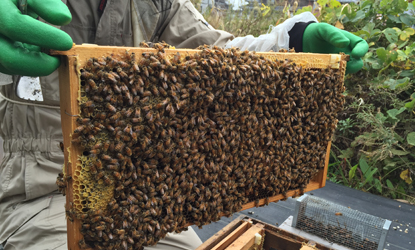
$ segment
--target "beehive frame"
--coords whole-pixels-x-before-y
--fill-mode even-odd
[[[66,55],[62,60],[60,71],[60,87],[61,107],[62,127],[64,138],[64,144],[65,164],[64,169],[66,176],[73,176],[76,170],[79,155],[82,155],[82,149],[71,143],[71,135],[77,126],[76,119],[79,113],[79,69],[83,67],[89,58],[96,57],[96,58],[109,55],[115,56],[127,52],[133,52],[137,55],[141,55],[144,52],[151,52],[155,49],[144,48],[109,47],[104,46],[83,45],[81,46],[74,46],[71,50],[64,52],[53,52],[53,54]],[[329,67],[342,69],[344,75],[345,63],[345,56],[339,55],[319,54],[279,53],[258,53],[258,55],[262,55],[267,58],[280,60],[289,59],[306,68],[323,69]],[[79,249],[78,241],[83,238],[80,232],[80,221],[76,219],[72,220],[67,219],[68,235],[68,249]],[[326,153],[325,166],[310,182],[304,190],[306,192],[320,188],[325,186],[330,148],[330,141]],[[290,190],[284,195],[280,195],[269,197],[268,201],[261,199],[258,204],[253,201],[243,205],[242,210],[248,209],[258,205],[262,206],[268,202],[274,202],[289,197],[298,195],[300,190]],[[74,196],[72,184],[73,180],[69,180],[66,192],[67,197],[66,210],[68,211],[73,207]],[[186,55],[195,53],[199,50],[180,50],[166,49],[166,54],[175,55],[178,51],[182,55]]]

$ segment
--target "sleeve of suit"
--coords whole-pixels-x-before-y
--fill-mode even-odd
[[[290,40],[295,40],[302,39],[302,32],[294,32],[295,36],[291,38],[289,32],[298,27],[297,23],[316,22],[315,17],[309,12],[301,14],[287,20],[283,23],[272,28],[271,32],[257,37],[251,35],[236,38],[231,34],[225,31],[220,30],[216,30],[210,25],[206,21],[189,0],[178,0],[173,2],[168,17],[161,27],[162,32],[158,40],[167,42],[169,44],[175,44],[177,48],[195,48],[201,45],[215,45],[228,48],[233,47],[238,47],[243,50],[247,49],[254,51],[277,51],[282,48],[288,49],[290,45]]]

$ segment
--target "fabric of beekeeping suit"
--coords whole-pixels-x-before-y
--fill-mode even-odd
[[[288,19],[281,24],[272,28],[270,32],[266,34],[261,35],[257,37],[250,35],[243,37],[238,37],[231,41],[226,44],[225,48],[237,47],[241,49],[241,50],[260,51],[266,52],[271,50],[278,51],[282,48],[286,49],[289,48],[290,38],[288,32],[294,27],[296,23],[302,22],[306,23],[311,22],[318,22],[314,15],[309,12],[305,12]]]
[[[66,249],[66,222],[64,209],[65,197],[57,193],[56,178],[65,160],[58,143],[63,142],[60,118],[58,73],[55,72],[48,76],[39,78],[43,100],[39,101],[15,93],[21,77],[0,75],[0,135],[4,140],[4,158],[0,166],[0,242],[6,250],[57,249]],[[136,46],[143,40],[155,42],[164,41],[179,48],[193,48],[205,44],[223,46],[234,37],[229,33],[213,29],[202,17],[188,0],[163,1],[159,0],[126,0],[88,1],[64,0],[73,15],[72,23],[61,28],[70,35],[75,43],[93,43],[101,45],[126,46]],[[193,249],[202,242],[190,227],[189,231],[178,234],[170,234],[156,246],[147,249]]]

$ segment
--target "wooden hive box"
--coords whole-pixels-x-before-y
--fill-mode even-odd
[[[61,180],[66,183],[65,191],[67,198],[66,209],[68,217],[67,223],[68,227],[68,248],[72,250],[79,249],[80,243],[86,247],[83,239],[88,231],[89,235],[96,234],[104,235],[102,242],[108,245],[105,241],[108,236],[118,237],[113,228],[109,229],[109,225],[113,226],[114,222],[105,226],[104,221],[100,224],[93,224],[92,217],[111,217],[112,211],[108,211],[109,206],[113,206],[115,201],[120,199],[120,189],[128,187],[128,191],[144,198],[140,200],[121,192],[121,197],[125,194],[123,204],[136,214],[140,219],[141,224],[145,223],[146,227],[150,225],[151,229],[147,229],[147,233],[161,233],[151,227],[150,222],[142,222],[143,212],[150,207],[147,205],[153,201],[157,204],[162,204],[160,209],[155,211],[151,210],[153,218],[158,218],[157,225],[172,221],[173,214],[169,217],[170,210],[165,208],[170,204],[170,208],[174,210],[171,214],[184,213],[181,209],[189,211],[184,219],[180,218],[178,222],[166,226],[165,229],[179,231],[186,225],[196,224],[200,226],[219,219],[221,215],[229,216],[234,212],[251,208],[255,206],[262,206],[266,204],[317,189],[325,186],[330,148],[330,139],[337,122],[335,118],[337,111],[341,110],[344,101],[336,98],[340,98],[344,88],[342,84],[347,60],[347,56],[343,55],[319,54],[287,53],[276,53],[272,52],[241,55],[242,51],[226,53],[236,53],[222,58],[226,62],[214,68],[215,60],[205,59],[195,54],[203,52],[201,50],[184,50],[164,48],[158,51],[164,55],[157,54],[157,50],[152,48],[133,48],[84,45],[80,46],[76,45],[71,50],[63,52],[57,51],[51,53],[58,55],[64,55],[60,69],[60,90],[62,127],[64,138],[65,157],[64,176]],[[147,167],[151,160],[145,152],[149,152],[157,159],[157,154],[151,152],[159,145],[163,146],[171,142],[167,139],[158,139],[151,138],[149,145],[145,143],[149,136],[150,130],[146,126],[154,128],[152,115],[158,112],[160,108],[166,113],[165,117],[173,117],[193,106],[209,104],[209,98],[224,102],[228,105],[241,105],[241,112],[247,109],[254,109],[264,103],[272,103],[264,95],[259,86],[260,80],[280,76],[271,76],[266,65],[262,66],[265,73],[260,73],[262,69],[257,67],[255,61],[262,62],[268,61],[276,62],[269,67],[277,67],[280,71],[275,71],[283,77],[287,70],[296,70],[288,75],[286,79],[280,79],[279,82],[283,81],[283,89],[274,89],[266,88],[265,91],[270,91],[280,98],[280,104],[277,97],[273,99],[275,103],[284,107],[276,113],[275,117],[289,117],[286,121],[296,127],[298,131],[315,128],[315,130],[303,132],[305,136],[299,135],[289,127],[284,127],[283,120],[276,120],[270,117],[268,122],[263,114],[259,119],[255,117],[254,127],[255,131],[250,130],[240,134],[259,133],[264,136],[256,141],[262,146],[252,152],[242,143],[237,143],[229,137],[213,136],[211,142],[204,144],[189,140],[188,151],[179,153],[175,160],[183,160],[183,166],[189,168],[184,170],[176,169],[174,162],[163,162],[163,156],[158,158],[167,168],[161,169],[160,165]],[[117,145],[121,144],[121,139],[113,139],[120,141],[111,144],[113,154],[109,157],[106,150],[102,149],[102,143],[113,140],[107,137],[99,138],[101,132],[92,132],[92,139],[86,135],[85,130],[96,131],[108,131],[109,127],[98,128],[98,124],[92,125],[87,122],[83,124],[77,119],[82,118],[94,119],[100,112],[112,113],[101,122],[117,128],[115,124],[121,124],[116,118],[112,119],[114,114],[121,113],[128,117],[128,122],[121,125],[124,135],[120,131],[120,136],[129,136],[139,132],[139,128],[133,131],[131,123],[136,122],[145,127],[142,131],[141,137],[132,143],[130,138],[122,144],[123,149],[117,152]],[[125,86],[139,85],[140,78],[144,80],[144,92],[141,88],[141,96],[129,88],[129,96],[123,96],[122,102],[126,105],[105,106],[100,104],[103,100],[98,101],[98,96],[92,107],[90,100],[86,97],[88,93],[95,93],[104,91],[106,85],[111,86],[117,92],[117,84],[125,80]],[[182,82],[182,86],[189,86],[190,92],[177,90],[179,94],[174,107],[166,102],[162,104],[164,98],[154,99],[151,108],[155,113],[144,113],[137,116],[140,121],[134,120],[127,115],[137,109],[146,110],[146,97],[155,93],[160,94],[164,87],[169,91],[167,100],[174,100],[176,96],[169,95],[174,91],[169,86],[177,80],[166,76],[169,71],[183,72],[177,74],[177,79],[183,75],[189,74],[176,82]],[[239,128],[239,123],[234,120],[222,120],[218,116],[210,115],[208,119],[204,118],[206,122],[197,119],[191,120],[193,113],[187,117],[181,116],[181,120],[189,119],[185,126],[191,128],[189,124],[193,122],[193,129],[198,124],[204,128],[210,129],[210,135],[214,134],[213,129],[217,127],[223,130],[227,123],[234,124]],[[208,72],[209,63],[215,71],[210,77],[210,79],[220,76],[229,78],[229,81],[218,82],[214,84],[222,84],[215,93],[207,94],[202,87],[209,90],[213,89],[199,84],[204,80],[209,78],[203,76],[204,72]],[[242,168],[249,176],[242,176],[237,168],[242,165],[233,154],[247,149],[246,155],[240,157],[246,160],[263,157],[263,159],[252,163],[248,168]],[[149,187],[140,190],[140,185],[146,185],[138,181],[141,177],[150,182],[155,180],[160,183],[159,179],[170,180],[168,187],[160,187],[156,191]],[[130,60],[131,64],[126,72],[132,76],[128,78],[113,79],[109,74],[117,73],[117,69],[122,67],[120,61]],[[241,89],[245,90],[243,86],[250,87],[251,93],[255,92],[259,97],[252,96],[251,103],[246,106],[235,101],[239,98],[245,99],[239,95]],[[227,184],[236,186],[231,191],[236,195],[233,199],[237,204],[223,205],[216,202],[218,197],[222,203],[229,202],[226,194],[221,193],[222,189],[229,188]],[[309,152],[304,148],[308,146],[315,148],[320,148],[319,154],[311,152],[309,156],[293,152],[291,146],[303,143],[298,152]],[[210,179],[218,177],[221,173],[224,181],[215,184],[206,188],[201,184],[203,177]],[[185,146],[180,146],[182,141],[186,141],[189,136],[183,127],[181,136],[176,135],[177,140],[173,142],[174,146],[185,148]],[[199,152],[208,145],[210,149],[203,151],[201,158],[210,160],[210,165],[206,162],[193,166],[193,160],[198,164],[200,156],[192,156],[192,152]],[[278,158],[274,159],[272,154],[263,156],[261,152],[270,152],[269,147],[275,147],[283,155]],[[125,145],[137,145],[136,150],[128,154],[129,161],[119,154],[116,158],[117,153],[126,154]],[[97,68],[109,68],[109,64],[113,65],[106,74],[101,73],[101,78],[92,76],[90,72],[97,73],[99,69],[93,69],[95,64]],[[296,108],[296,102],[302,107],[309,106],[308,114],[316,119],[315,121],[304,118],[304,112]],[[291,94],[294,98],[292,103],[281,103],[286,92],[284,89],[292,89]],[[251,183],[250,179],[255,179],[254,183],[260,187],[254,190],[247,188],[242,191],[243,182]],[[252,170],[254,174],[259,173],[275,177],[260,177],[265,179],[264,184],[255,178],[250,178]],[[215,58],[214,54],[221,54],[213,49],[203,49],[204,56]],[[245,58],[245,62],[252,63],[248,66],[244,65],[234,66],[229,62],[237,62],[238,58]],[[111,160],[106,161],[103,157],[114,160],[122,158],[122,166],[112,167]],[[175,201],[166,204],[161,201],[166,191]],[[308,170],[303,173],[295,166],[308,163],[312,170]],[[246,72],[244,76],[251,74],[255,81],[248,84],[248,77],[238,76],[240,70]],[[213,217],[207,217],[207,212],[215,208],[219,208],[217,214]],[[191,201],[195,196],[210,199],[206,204],[200,201]],[[276,191],[271,189],[277,178],[283,178]],[[318,109],[334,111],[328,116],[322,119],[322,112]],[[119,242],[125,244],[130,236],[121,234]],[[302,83],[292,83],[302,75],[308,78]],[[168,177],[164,176],[164,170],[173,177],[177,176],[175,184]],[[276,165],[275,171],[282,171],[277,173],[272,171],[269,166],[274,166],[269,161],[269,156]],[[186,192],[186,194],[169,193],[169,188]],[[321,95],[319,100],[308,100],[306,96]],[[196,179],[192,181],[190,173],[198,173],[199,185]],[[180,102],[183,98],[189,101],[183,106],[179,107]],[[177,119],[169,122],[178,130]],[[215,147],[210,147],[211,143],[215,144],[214,139],[222,143]],[[130,226],[131,221],[124,222],[122,217],[114,217]],[[134,76],[134,62],[136,62],[139,68]],[[202,76],[195,75],[194,70],[200,70],[205,69],[201,71]],[[130,110],[128,104],[137,105],[141,102],[139,106]],[[81,235],[82,224],[87,224],[90,228],[84,229]],[[336,81],[336,89],[327,83]],[[128,173],[128,165],[133,169],[134,174]],[[213,108],[208,110],[212,114],[218,114]],[[119,96],[124,95],[126,91],[120,89]],[[292,111],[299,115],[298,119],[292,116]],[[209,169],[213,169],[213,172],[209,172],[205,169],[203,163]],[[192,98],[192,94],[199,93],[199,97]],[[192,100],[200,100],[200,103],[192,104]],[[235,167],[231,164],[235,161],[240,163]],[[153,79],[157,84],[146,83]],[[269,124],[272,129],[262,125],[257,124]],[[138,234],[135,240],[131,235],[131,241],[135,241],[139,238]],[[252,116],[246,115],[244,119],[249,120]],[[285,63],[292,66],[276,66]],[[191,151],[191,147],[198,147],[196,151]],[[225,152],[219,155],[222,146]],[[116,130],[106,134],[117,134]],[[266,139],[262,131],[268,132]],[[150,173],[147,178],[143,177],[145,173]],[[160,66],[167,63],[174,66]],[[227,99],[226,93],[234,99]],[[219,72],[222,67],[226,73]],[[162,230],[161,235],[164,236],[166,232]],[[294,184],[294,179],[301,184]],[[164,119],[165,125],[170,121]],[[161,150],[163,153],[171,148]],[[314,73],[317,80],[312,79]],[[141,97],[133,100],[133,96]],[[133,183],[125,183],[131,179]],[[163,135],[163,132],[159,132],[158,136]],[[284,164],[291,165],[288,169]],[[94,165],[101,159],[99,165]],[[201,172],[196,172],[199,166]],[[171,113],[172,106],[175,114]],[[317,137],[320,132],[322,138]],[[249,193],[249,197],[242,196]],[[243,136],[237,135],[240,140]],[[284,94],[281,98],[279,92]],[[117,74],[122,74],[120,69]],[[245,96],[250,95],[245,91]],[[232,113],[232,108],[227,110]],[[121,178],[116,174],[121,173]],[[92,83],[87,79],[93,79]],[[110,112],[114,107],[114,113]],[[227,113],[225,117],[231,117]],[[304,120],[304,124],[298,120]],[[245,139],[251,143],[251,139]],[[101,146],[93,146],[100,143]],[[290,151],[282,153],[286,149]],[[219,162],[216,166],[213,162]],[[275,126],[270,125],[273,121]],[[228,133],[232,134],[231,128]],[[203,170],[205,175],[200,174]],[[185,184],[183,178],[187,179]],[[160,56],[155,60],[156,55]],[[273,84],[271,79],[269,84]],[[152,86],[158,87],[156,90]],[[322,86],[327,86],[325,90]],[[102,177],[99,172],[103,172]],[[265,189],[269,185],[271,188]],[[157,191],[160,196],[156,196]],[[279,87],[275,84],[274,88]],[[178,208],[179,204],[183,207]],[[199,88],[194,86],[203,86]],[[193,167],[189,167],[190,163]]]
[[[287,231],[270,224],[242,215],[240,215],[226,226],[206,241],[195,250],[240,250],[257,249],[270,250],[274,249],[295,250],[327,250],[332,249],[323,245]]]

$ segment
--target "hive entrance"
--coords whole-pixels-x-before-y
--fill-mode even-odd
[[[91,58],[79,69],[80,79],[79,116],[72,137],[72,146],[82,148],[83,155],[78,158],[79,173],[75,172],[73,183],[74,195],[74,208],[71,213],[82,221],[81,229],[84,239],[81,244],[98,248],[128,248],[132,246],[136,249],[155,243],[169,232],[181,232],[188,224],[204,225],[241,210],[243,205],[252,201],[259,206],[259,200],[297,189],[304,190],[311,179],[324,165],[327,147],[337,122],[336,117],[344,102],[342,80],[345,69],[315,69],[305,68],[288,60],[274,60],[252,52],[214,48],[204,48],[199,52],[191,54],[166,54],[162,45],[156,45],[156,50],[139,55],[129,52]]]

